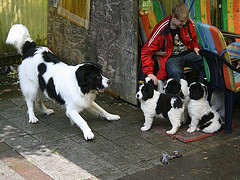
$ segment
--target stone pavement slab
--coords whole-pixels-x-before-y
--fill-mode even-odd
[[[95,116],[84,111],[81,115],[85,118],[89,125],[95,135],[94,139],[90,141],[85,141],[81,130],[75,125],[71,125],[68,118],[65,115],[64,108],[49,101],[45,101],[47,106],[55,110],[55,114],[48,116],[42,114],[36,110],[36,114],[40,121],[36,124],[29,124],[26,115],[26,106],[20,92],[18,96],[15,91],[13,97],[9,94],[4,94],[0,95],[0,162],[0,178],[5,179],[40,179],[44,176],[51,179],[110,179],[187,179],[240,179],[240,173],[239,165],[240,157],[240,128],[234,128],[231,134],[227,135],[222,133],[197,141],[193,142],[187,144],[176,140],[161,132],[153,128],[146,132],[142,132],[140,129],[144,121],[143,115],[139,107],[131,105],[119,99],[116,99],[106,94],[99,94],[97,98],[97,103],[109,112],[122,116],[120,121],[109,121]],[[166,153],[171,154],[174,150],[178,150],[182,154],[182,158],[171,160],[169,165],[162,164],[160,160],[162,153]],[[235,114],[234,118],[239,118]],[[155,118],[155,122],[160,121]]]

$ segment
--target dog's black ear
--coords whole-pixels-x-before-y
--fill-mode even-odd
[[[82,63],[86,65],[88,64],[96,68],[100,71],[101,74],[102,72],[102,67],[98,64],[94,62],[89,61],[87,62]]]
[[[205,90],[203,86],[199,83],[194,83],[190,85],[189,92],[189,97],[194,100],[198,100],[202,98],[203,98]]]
[[[142,91],[143,97],[142,99],[145,101],[153,97],[154,93],[154,88],[152,84],[148,83],[144,83],[144,85],[141,91]]]
[[[180,95],[179,94],[181,90],[181,85],[179,81],[175,79],[173,79],[169,81],[165,87],[165,93],[176,95]]]
[[[158,86],[154,84],[154,82],[151,78],[147,77],[146,79],[145,77],[145,82],[148,83],[153,86],[154,90],[158,91],[156,90],[158,90]]]
[[[78,84],[81,89],[81,90],[84,94],[89,92],[88,81],[89,79],[87,78],[88,76],[89,71],[84,67],[86,65],[82,65],[84,66],[81,66],[77,69],[75,73]]]

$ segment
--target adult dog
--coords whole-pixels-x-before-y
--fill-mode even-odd
[[[206,98],[207,89],[205,85],[201,83],[197,82],[195,82],[189,85],[189,96],[190,100],[188,104],[188,111],[191,118],[191,123],[188,129],[187,128],[187,132],[191,133],[197,130],[198,131],[200,130],[206,133],[213,133],[218,131],[222,128],[223,124],[223,123],[218,113],[210,107],[209,103]]]
[[[48,115],[55,112],[51,109],[47,109],[41,100],[41,96],[44,94],[47,98],[51,99],[60,104],[65,106],[66,110],[66,114],[69,118],[71,122],[76,124],[81,129],[86,140],[93,139],[94,135],[87,123],[79,114],[83,109],[86,109],[97,115],[99,115],[109,120],[117,120],[121,118],[117,115],[114,115],[107,112],[94,102],[94,100],[98,91],[102,91],[110,85],[110,80],[103,76],[100,67],[93,63],[84,63],[74,66],[70,66],[62,62],[46,47],[37,47],[30,36],[27,28],[20,24],[16,24],[11,27],[7,38],[6,43],[14,46],[22,56],[23,60],[19,68],[19,77],[21,90],[25,98],[27,104],[29,119],[29,123],[37,123],[38,121],[34,113],[34,102],[39,106],[42,112]]]
[[[155,90],[153,84],[144,82],[139,87],[138,93],[137,91],[136,96],[136,98],[140,100],[141,106],[141,110],[143,111],[145,118],[145,122],[142,128],[141,129],[142,131],[146,131],[150,129],[152,125],[153,119],[154,116],[159,117],[165,118],[169,118],[170,122],[172,126],[171,130],[170,130],[165,133],[170,134],[175,134],[181,125],[182,115],[184,111],[184,107],[182,101],[179,97],[175,95],[166,94]]]

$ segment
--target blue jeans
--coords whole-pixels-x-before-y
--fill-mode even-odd
[[[184,67],[190,67],[191,69],[199,71],[200,73],[198,81],[201,82],[203,82],[205,76],[205,72],[204,67],[202,56],[195,53],[195,51],[190,51],[188,54],[184,55],[178,57],[178,56],[170,58],[166,61],[165,67],[168,74],[170,78],[181,79],[185,78],[184,77]]]

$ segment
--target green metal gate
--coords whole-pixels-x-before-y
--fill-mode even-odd
[[[17,52],[14,48],[10,46],[5,44],[5,43],[9,30],[13,24],[21,24],[25,25],[28,29],[32,39],[36,42],[37,45],[47,45],[47,12],[48,0],[0,0],[0,66],[12,64],[21,62],[21,58]]]

